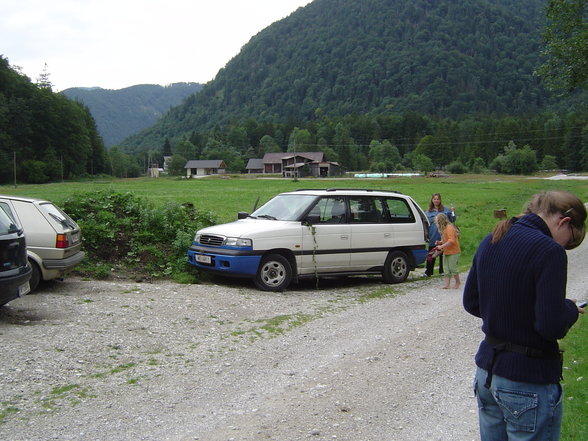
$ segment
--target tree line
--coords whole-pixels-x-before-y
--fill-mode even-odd
[[[79,103],[70,100],[63,95],[54,93],[47,73],[42,73],[35,84],[30,79],[11,66],[6,58],[0,55],[0,165],[0,184],[16,181],[31,183],[41,183],[107,172],[107,154],[90,111]]]
[[[118,146],[106,151],[89,110],[79,103],[53,92],[47,75],[41,75],[36,84],[9,65],[7,58],[0,58],[0,183],[11,183],[16,178],[19,182],[40,183],[106,174],[118,177],[134,177],[143,175],[154,162],[163,167],[163,156],[172,156],[171,172],[183,176],[185,162],[190,159],[223,159],[233,173],[241,173],[250,158],[261,158],[267,152],[291,152],[324,151],[327,159],[339,163],[345,170],[389,172],[413,169],[424,171],[440,169],[456,172],[494,170],[503,173],[529,173],[542,168],[588,171],[588,106],[579,104],[574,112],[562,113],[549,112],[528,116],[472,116],[456,119],[424,115],[416,112],[359,114],[332,117],[316,113],[313,119],[283,123],[258,121],[252,118],[215,127],[207,131],[195,131],[176,140],[167,139],[159,146],[147,151],[132,152]]]
[[[582,112],[571,112],[567,114],[545,113],[527,117],[470,117],[459,119],[437,118],[410,112],[399,115],[349,115],[337,118],[323,117],[317,120],[289,124],[259,123],[251,119],[242,124],[232,124],[207,132],[195,132],[172,144],[167,138],[160,150],[151,151],[151,157],[172,156],[172,174],[184,174],[183,167],[188,159],[223,159],[233,173],[243,172],[248,159],[261,158],[267,152],[290,152],[323,151],[329,161],[336,161],[347,171],[365,171],[390,172],[408,170],[448,170],[455,173],[472,172],[479,173],[490,169],[500,173],[528,174],[541,169],[564,169],[575,172],[588,170],[588,108]]]

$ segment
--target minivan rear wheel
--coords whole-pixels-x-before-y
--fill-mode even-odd
[[[254,281],[255,284],[258,289],[266,291],[282,291],[292,282],[292,268],[290,263],[287,258],[279,254],[270,254],[262,259],[261,263]]]
[[[396,250],[389,253],[384,265],[383,278],[385,282],[391,284],[400,283],[406,280],[410,271],[407,255],[404,252]]]

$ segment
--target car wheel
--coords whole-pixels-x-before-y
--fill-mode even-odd
[[[39,268],[37,264],[33,260],[29,260],[29,263],[32,269],[31,279],[30,279],[29,283],[31,292],[35,290],[38,286],[41,280],[41,273]]]
[[[386,283],[400,283],[406,280],[410,271],[407,256],[403,251],[392,251],[388,256],[384,265],[383,278]]]
[[[282,291],[289,285],[292,279],[292,268],[289,261],[284,256],[277,254],[272,254],[263,258],[254,281],[257,288],[266,291]]]

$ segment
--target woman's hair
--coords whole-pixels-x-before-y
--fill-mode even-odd
[[[447,216],[443,213],[439,213],[435,218],[435,222],[437,225],[440,232],[444,232],[444,230],[448,227],[446,226],[450,223]]]
[[[494,229],[492,233],[492,243],[496,243],[503,238],[510,228],[521,216],[531,213],[539,215],[542,214],[546,216],[557,215],[571,218],[570,225],[573,235],[573,240],[566,245],[565,249],[573,249],[580,245],[584,239],[585,235],[585,223],[587,215],[586,207],[578,197],[571,193],[565,191],[555,190],[538,193],[533,195],[522,214],[516,217],[499,222]]]
[[[429,205],[429,211],[433,211],[435,208],[433,201],[433,198],[437,196],[438,197],[440,202],[439,207],[439,211],[444,211],[444,207],[442,203],[442,199],[440,193],[434,193],[431,197]]]

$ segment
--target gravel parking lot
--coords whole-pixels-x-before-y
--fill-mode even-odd
[[[151,284],[126,281],[89,281],[73,278],[45,285],[40,291],[0,307],[0,337],[3,343],[3,362],[0,368],[0,440],[244,440],[326,440],[373,441],[474,440],[478,438],[476,409],[471,387],[473,356],[481,336],[479,321],[465,313],[461,306],[461,290],[442,290],[440,278],[425,279],[415,272],[407,283],[392,286],[382,284],[379,278],[354,278],[321,281],[318,290],[311,281],[280,294],[256,291],[248,281],[219,280],[212,285],[180,285],[168,282]],[[569,297],[585,298],[585,245],[570,253]]]

